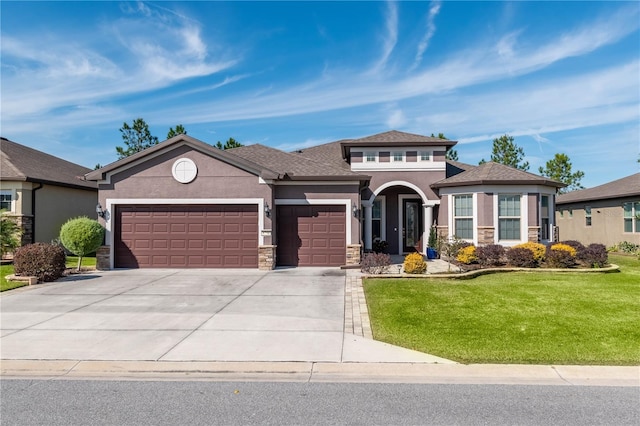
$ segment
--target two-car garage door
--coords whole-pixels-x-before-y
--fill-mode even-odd
[[[114,253],[115,267],[136,268],[170,268],[174,267],[209,268],[258,268],[258,205],[121,205],[116,207]]]

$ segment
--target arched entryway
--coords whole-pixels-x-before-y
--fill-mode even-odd
[[[385,252],[392,254],[402,254],[414,251],[425,253],[429,231],[435,218],[434,207],[439,204],[439,200],[429,200],[419,187],[409,182],[401,181],[390,181],[373,190],[368,199],[363,200],[362,204],[364,216],[363,225],[363,239],[365,251],[373,250],[376,241],[386,241],[387,245]]]

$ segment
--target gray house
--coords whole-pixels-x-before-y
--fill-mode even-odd
[[[560,238],[564,240],[578,240],[584,244],[599,243],[611,246],[624,241],[640,245],[640,172],[626,177],[591,188],[570,192],[558,196],[556,212],[556,219],[558,226]]]
[[[110,267],[236,267],[270,269],[276,266],[334,266],[360,263],[361,252],[371,250],[375,239],[387,241],[389,253],[425,252],[430,228],[435,225],[443,235],[455,235],[476,244],[498,243],[508,245],[551,238],[554,220],[555,193],[561,183],[494,163],[475,167],[445,160],[446,152],[457,142],[396,131],[391,131],[359,139],[342,140],[289,153],[261,145],[252,145],[224,151],[185,135],[179,135],[146,150],[87,174],[85,179],[98,182],[100,203],[103,208],[108,247],[104,251]]]

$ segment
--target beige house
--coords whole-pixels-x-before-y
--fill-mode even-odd
[[[608,247],[624,241],[640,245],[640,172],[630,176],[595,187],[563,194],[557,197],[556,220],[559,230],[559,239],[564,240],[577,240],[584,244],[599,243],[604,244]]]
[[[22,245],[37,242],[50,242],[58,237],[62,224],[71,218],[79,216],[96,217],[97,185],[81,178],[91,170],[81,166],[14,142],[2,137],[0,143],[0,208],[15,218],[23,230]]]

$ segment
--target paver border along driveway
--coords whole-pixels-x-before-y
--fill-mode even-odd
[[[1,359],[144,360],[180,361],[319,361],[340,362],[342,358],[344,322],[345,272],[336,268],[299,268],[266,272],[246,270],[116,270],[69,277],[57,282],[18,290],[0,295],[1,324],[0,355]]]

